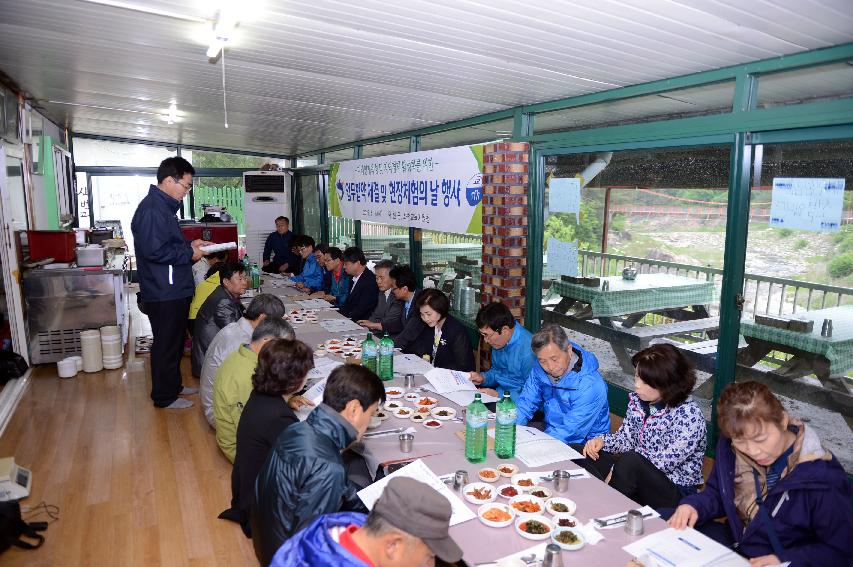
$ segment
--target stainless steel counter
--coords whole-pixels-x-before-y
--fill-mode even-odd
[[[124,287],[126,282],[125,255],[116,255],[105,268],[71,268],[51,269],[37,268],[24,272],[24,294],[30,354],[33,363],[55,362],[65,357],[80,353],[79,331],[110,325],[118,325],[122,328],[123,344],[127,342],[128,328],[128,306]]]

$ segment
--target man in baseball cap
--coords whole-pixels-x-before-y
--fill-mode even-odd
[[[282,545],[275,554],[271,566],[277,567],[294,566],[331,567],[336,566],[369,567],[392,567],[433,566],[437,558],[448,565],[461,561],[462,551],[448,533],[451,508],[449,501],[427,485],[410,478],[396,477],[388,483],[369,516],[350,512],[345,512],[321,516]]]

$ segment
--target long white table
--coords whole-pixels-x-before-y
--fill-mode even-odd
[[[406,458],[411,459],[420,458],[439,476],[461,469],[468,470],[470,482],[478,481],[477,471],[484,467],[496,467],[507,462],[516,464],[522,472],[549,473],[556,469],[576,469],[580,467],[568,460],[541,468],[528,469],[519,459],[501,460],[491,450],[485,463],[471,464],[464,458],[464,443],[456,434],[464,429],[464,423],[445,420],[441,429],[431,430],[407,420],[391,416],[376,431],[411,426],[416,429],[412,452],[405,455],[399,451],[399,442],[396,435],[367,439],[359,448],[366,456],[369,462],[380,463]],[[450,533],[463,549],[465,561],[471,565],[492,561],[542,544],[522,538],[516,533],[512,525],[498,529],[485,526],[477,518],[452,527]],[[574,500],[578,506],[575,517],[582,522],[639,507],[639,505],[596,478],[572,479],[568,491],[560,495]],[[605,538],[595,546],[588,545],[576,552],[563,551],[564,564],[583,564],[601,566],[623,566],[632,558],[621,548],[639,538],[630,536],[619,527],[600,531]],[[334,336],[365,336],[366,331],[331,334],[317,324],[305,324],[296,327],[297,338],[314,347]],[[262,291],[279,296],[288,304],[307,296],[291,287],[264,285]],[[645,521],[645,535],[665,529],[666,523],[656,518]],[[318,312],[318,319],[343,318],[336,310],[322,310]],[[439,404],[461,409],[441,395],[423,392],[439,398]],[[402,376],[396,375],[394,380],[386,383],[404,389]],[[428,383],[422,375],[416,375],[416,388]],[[478,507],[467,502],[460,493],[460,498],[475,512]],[[495,486],[506,483],[498,481]],[[499,497],[498,502],[507,502]]]

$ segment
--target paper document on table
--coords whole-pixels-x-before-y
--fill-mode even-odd
[[[428,485],[438,492],[450,502],[452,509],[452,514],[448,525],[452,526],[476,518],[476,514],[457,496],[449,488],[420,458],[361,490],[357,494],[367,508],[371,509],[382,493],[387,483],[394,477],[409,477]]]
[[[409,354],[395,353],[394,358],[394,369],[395,373],[404,374],[425,374],[434,368],[430,363],[415,355]]]
[[[307,376],[307,380],[311,382],[315,380],[319,380],[328,378],[331,372],[336,368],[344,364],[333,359],[315,357],[315,364],[314,368],[310,370]]]
[[[436,392],[443,395],[449,392],[466,391],[464,390],[475,391],[476,387],[470,380],[470,373],[440,368],[434,368],[425,373],[425,377],[434,388]]]
[[[533,427],[517,425],[516,428],[516,445],[528,442],[535,441],[554,439],[553,437],[542,431]],[[487,432],[491,437],[495,437],[495,430],[491,429]]]
[[[298,300],[294,302],[304,309],[328,309],[332,307],[331,303],[325,300],[317,298],[312,299]]]
[[[481,401],[485,403],[497,402],[501,400],[497,397],[496,397],[483,393],[477,390],[461,390],[463,391],[447,392],[440,395],[459,406],[466,407],[473,402],[475,393],[481,393]]]
[[[582,455],[561,441],[550,437],[543,439],[539,439],[516,444],[516,457],[529,467],[534,468],[543,466],[558,462],[583,458]]]
[[[697,531],[691,528],[680,531],[671,528],[649,535],[622,548],[633,557],[647,556],[661,567],[695,567],[714,566],[724,564],[728,566],[748,566],[749,562],[731,550]]]
[[[340,319],[337,318],[333,319],[326,319],[319,322],[320,326],[327,331],[333,333],[360,331],[364,331],[365,329],[356,323],[348,319]]]

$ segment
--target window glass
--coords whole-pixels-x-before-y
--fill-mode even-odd
[[[436,287],[447,293],[451,300],[452,310],[457,317],[466,321],[473,320],[480,305],[480,294],[482,282],[482,234],[461,234],[423,230],[422,235],[422,257],[424,277],[431,280]],[[463,291],[464,287],[476,290],[473,296]]]
[[[299,195],[301,233],[312,237],[315,241],[319,241],[321,236],[320,207],[318,184],[318,175],[314,174],[300,175],[296,176],[297,188]]]
[[[598,357],[602,376],[613,385],[632,392],[635,384],[631,355],[656,340],[684,346],[700,345],[705,360],[696,396],[710,419],[713,363],[719,330],[719,299],[725,236],[730,147],[726,146],[690,148],[674,148],[559,155],[546,158],[545,236],[543,320],[565,326],[571,339]]]
[[[622,125],[696,116],[727,113],[731,111],[734,88],[734,81],[705,85],[656,94],[616,100],[536,114],[534,118],[535,134]]]
[[[212,205],[224,207],[227,212],[238,226],[238,235],[245,235],[244,224],[244,198],[245,194],[241,177],[202,177],[196,176],[194,180],[193,199],[195,209],[193,218],[200,220],[204,215],[204,205]]]
[[[405,227],[362,221],[361,226],[363,251],[369,260],[376,260],[384,258],[388,258],[400,264],[410,264],[409,239],[409,229]]]
[[[362,157],[365,158],[404,153],[408,153],[410,146],[410,140],[407,136],[407,138],[374,144],[364,145],[362,149]]]
[[[354,149],[352,148],[347,148],[342,150],[338,150],[333,152],[326,153],[324,157],[324,163],[329,164],[353,159]]]
[[[510,138],[513,132],[514,122],[512,118],[488,123],[421,136],[419,149],[423,150],[485,143]]]
[[[182,150],[182,156],[193,164],[194,168],[198,169],[203,168],[244,168],[259,169],[266,164],[275,164],[281,167],[287,167],[287,160],[279,158],[244,155],[237,153],[230,153],[194,150],[185,150]]]
[[[754,160],[744,288],[745,303],[741,320],[737,380],[758,379],[768,384],[793,416],[807,419],[809,426],[815,428],[825,446],[837,456],[848,472],[853,470],[853,434],[848,424],[853,371],[853,358],[846,355],[853,344],[853,188],[853,140],[839,141],[753,145]],[[783,207],[780,200],[774,213],[775,227],[770,225],[772,200],[783,197],[773,191],[774,181],[781,178],[808,197],[797,208]],[[825,231],[811,220],[840,214],[841,226],[837,230]],[[823,189],[826,180],[843,180],[844,188],[827,191]],[[831,320],[831,336],[822,336],[823,322]],[[790,327],[795,330],[779,329],[779,325]]]
[[[156,185],[156,178],[142,175],[135,175],[131,176],[92,176],[92,186],[93,206],[92,217],[95,222],[102,221],[120,221],[121,229],[131,254],[134,254],[134,240],[130,222],[140,201],[148,194],[149,188],[152,184]]]
[[[846,61],[822,66],[805,68],[763,75],[759,77],[758,85],[757,108],[765,108],[782,105],[798,104],[853,97],[853,61]]]
[[[132,167],[158,167],[163,160],[176,155],[175,148],[146,145],[80,138],[74,138],[73,145],[74,161],[76,166],[109,166]]]

